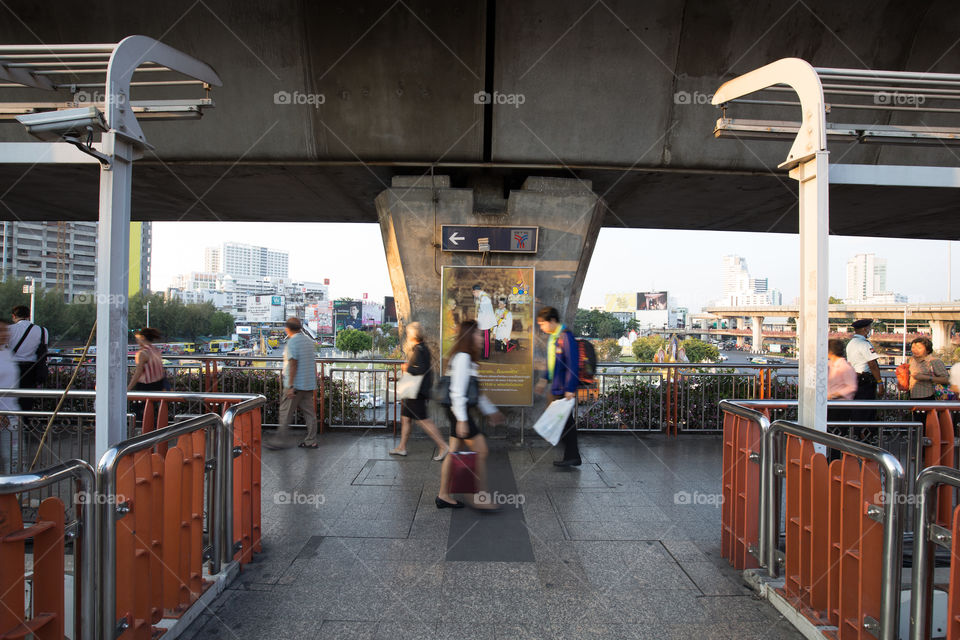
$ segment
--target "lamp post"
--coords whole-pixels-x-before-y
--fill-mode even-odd
[[[147,301],[146,306],[145,304],[146,314],[146,325],[147,327],[151,326],[150,323],[150,301]]]
[[[30,315],[29,319],[32,324],[34,320],[35,302],[35,279],[31,277],[29,285],[23,285],[23,293],[30,293]]]

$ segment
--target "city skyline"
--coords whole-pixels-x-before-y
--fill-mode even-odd
[[[799,240],[797,235],[751,233],[603,228],[600,233],[581,295],[579,307],[602,306],[607,292],[669,290],[672,303],[696,311],[720,296],[723,287],[719,264],[723,255],[734,254],[743,256],[753,271],[782,292],[784,304],[792,301],[799,292]],[[366,292],[372,300],[392,295],[379,225],[359,223],[294,224],[248,223],[161,223],[154,223],[153,290],[164,291],[178,273],[203,270],[203,248],[223,242],[259,243],[289,252],[290,277],[299,280],[330,280],[330,298],[359,297]],[[830,295],[841,298],[846,295],[846,262],[857,253],[873,253],[888,259],[887,289],[908,295],[910,302],[931,302],[947,300],[948,241],[830,236]],[[624,269],[624,255],[634,256],[635,263]],[[954,276],[960,270],[953,264]]]

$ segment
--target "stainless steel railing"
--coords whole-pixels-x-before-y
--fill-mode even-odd
[[[911,586],[910,633],[910,640],[927,640],[930,636],[931,594],[933,587],[934,554],[932,544],[946,546],[948,550],[959,541],[952,539],[952,531],[943,529],[934,523],[933,518],[936,511],[936,489],[943,484],[960,490],[960,470],[941,466],[934,466],[923,470],[917,477],[916,482],[917,510],[915,516],[913,577]]]
[[[883,472],[883,487],[886,503],[883,509],[883,526],[881,608],[878,633],[879,640],[897,640],[899,631],[899,615],[901,572],[902,568],[903,510],[902,499],[904,480],[904,471],[900,464],[890,453],[878,448],[784,420],[779,420],[772,423],[764,435],[766,457],[762,459],[761,483],[773,487],[777,482],[776,464],[781,460],[782,442],[783,436],[790,435],[877,463]],[[778,545],[780,514],[780,503],[776,500],[767,500],[767,510],[763,522],[767,532],[767,569],[771,577],[777,577],[777,563],[776,550]]]
[[[205,429],[213,439],[213,451],[223,451],[224,421],[218,414],[207,414],[132,438],[105,451],[98,464],[98,494],[111,497],[117,493],[116,478],[117,467],[121,459],[136,452],[146,450],[175,438]],[[101,508],[98,548],[100,553],[98,582],[101,589],[100,601],[101,619],[100,632],[102,638],[112,638],[123,623],[116,619],[116,573],[117,569],[116,548],[118,506],[107,500]],[[208,484],[207,497],[211,552],[211,573],[219,573],[223,556],[222,549],[223,496],[227,486],[224,478],[227,468],[232,466],[232,454],[229,458],[217,460],[214,466],[213,482]]]
[[[73,459],[37,472],[11,475],[0,475],[0,494],[22,493],[48,487],[66,480],[72,480],[76,486],[75,496],[84,494],[88,499],[76,505],[76,517],[78,524],[74,545],[74,603],[74,629],[80,631],[79,638],[90,639],[96,637],[98,611],[97,606],[96,536],[98,528],[96,524],[96,501],[88,498],[93,497],[96,484],[96,475],[92,466],[83,460]]]

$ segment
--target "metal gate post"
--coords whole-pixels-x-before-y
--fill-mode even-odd
[[[111,165],[101,165],[98,241],[97,290],[97,336],[96,387],[98,391],[95,402],[96,418],[96,459],[100,458],[108,449],[126,438],[127,332],[130,209],[134,147],[128,139],[113,130],[102,135],[102,152],[111,158]]]
[[[826,431],[827,392],[828,288],[829,181],[828,176],[829,151],[817,150],[790,170],[790,177],[799,182],[800,232],[800,266],[801,278],[799,316],[797,326],[799,342],[799,397],[798,422],[820,430]]]

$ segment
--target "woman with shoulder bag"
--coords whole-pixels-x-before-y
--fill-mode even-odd
[[[417,420],[425,432],[437,444],[438,454],[432,459],[441,462],[450,450],[442,438],[437,427],[427,414],[427,403],[433,384],[431,353],[425,343],[422,327],[419,322],[413,322],[406,326],[404,351],[407,355],[407,360],[401,367],[405,378],[412,376],[420,377],[419,386],[415,397],[404,397],[401,401],[401,436],[399,445],[388,453],[392,455],[407,456],[406,446],[410,435],[412,421]]]
[[[918,337],[911,342],[911,352],[913,357],[909,359],[910,375],[910,399],[915,400],[932,400],[937,399],[937,385],[947,385],[949,381],[949,373],[941,360],[933,356],[933,349],[931,339],[924,337]]]
[[[464,445],[477,454],[476,473],[476,495],[484,495],[486,491],[486,462],[488,448],[483,435],[470,414],[470,387],[477,384],[478,368],[476,362],[479,358],[484,340],[483,334],[475,321],[469,320],[460,324],[448,365],[450,374],[449,385],[449,406],[447,412],[451,426],[450,451],[456,452]],[[452,456],[447,456],[442,465],[439,491],[435,501],[437,508],[462,508],[464,503],[451,497],[449,491],[451,474]],[[476,406],[496,424],[502,424],[505,418],[494,405],[482,393],[476,392]],[[497,510],[493,504],[479,504],[474,499],[471,505],[480,510]]]

